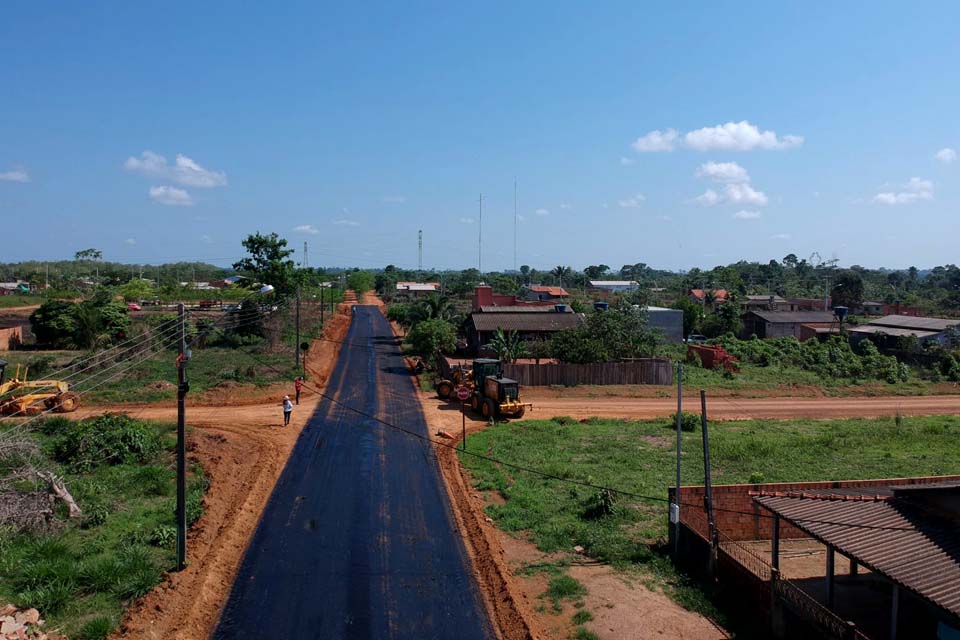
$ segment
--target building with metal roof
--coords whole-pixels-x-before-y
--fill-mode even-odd
[[[939,623],[960,630],[960,482],[953,481],[918,485],[896,485],[822,492],[758,492],[754,499],[757,504],[773,514],[772,565],[779,569],[779,541],[781,520],[826,545],[826,606],[831,609],[836,607],[835,570],[835,554],[841,554],[850,560],[851,576],[856,576],[860,565],[891,583],[889,637],[896,638],[901,627],[918,628],[919,622],[903,626],[898,619],[903,590],[940,611],[935,617]],[[913,616],[923,616],[922,608],[913,607]],[[922,637],[912,632],[909,637]]]
[[[875,319],[864,325],[850,327],[851,338],[856,341],[868,338],[875,342],[878,346],[894,348],[898,346],[901,338],[916,337],[921,346],[928,343],[934,342],[944,345],[949,344],[953,341],[960,341],[960,320],[947,318],[924,317],[903,315],[889,315]]]
[[[741,316],[744,326],[741,337],[748,338],[754,335],[760,338],[771,338],[792,336],[798,339],[804,339],[812,335],[802,329],[804,325],[823,329],[825,325],[829,329],[833,324],[839,332],[839,322],[832,311],[777,311],[751,310]]]
[[[567,311],[559,311],[555,309],[551,312],[545,312],[533,312],[529,310],[506,312],[476,312],[471,314],[467,321],[467,329],[470,347],[475,350],[491,341],[498,330],[506,332],[517,332],[523,340],[548,339],[553,333],[577,327],[583,320],[583,315]]]
[[[638,281],[614,280],[590,280],[589,285],[590,289],[614,292],[629,292],[634,291],[640,287]]]

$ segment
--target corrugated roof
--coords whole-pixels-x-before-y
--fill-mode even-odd
[[[880,501],[859,501],[812,498],[766,496],[753,499],[817,539],[895,582],[956,615],[960,615],[960,539],[955,526],[933,517],[911,505],[909,500],[897,498]]]
[[[568,296],[569,294],[562,287],[538,285],[533,285],[528,288],[537,293],[546,293],[553,296]]]
[[[829,311],[774,311],[752,310],[748,312],[755,315],[770,323],[828,323],[833,322],[835,318],[833,312]]]
[[[919,329],[938,332],[943,331],[953,326],[960,325],[960,320],[956,319],[925,317],[908,316],[904,315],[889,315],[871,321],[869,325],[894,327],[912,329]]]
[[[480,311],[486,313],[557,313],[553,305],[512,305],[508,306],[486,305],[481,305]]]
[[[745,300],[752,302],[768,302],[772,299],[776,303],[783,303],[788,302],[784,298],[777,295],[747,295]]]
[[[594,287],[615,286],[626,287],[635,286],[639,286],[638,281],[612,280],[590,280],[589,285]]]
[[[929,331],[883,326],[877,326],[870,324],[853,327],[848,328],[851,333],[866,334],[882,334],[890,336],[914,336],[921,338],[937,335],[939,331]]]
[[[475,328],[479,331],[495,331],[500,328],[506,331],[557,331],[574,328],[578,325],[582,318],[581,314],[569,313],[475,313],[471,314],[471,320]]]

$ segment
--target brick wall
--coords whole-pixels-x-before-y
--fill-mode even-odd
[[[733,540],[747,540],[770,539],[772,535],[772,519],[770,513],[755,503],[749,491],[809,492],[828,491],[832,489],[859,487],[867,488],[882,486],[925,484],[947,481],[960,481],[960,475],[910,478],[783,483],[716,485],[712,487],[715,524],[724,535]],[[688,528],[707,539],[707,532],[704,508],[704,486],[684,486],[680,488],[681,506],[681,521]],[[808,537],[806,533],[781,520],[780,534],[782,538]],[[669,492],[672,500],[673,489]]]
[[[0,350],[16,349],[22,343],[23,339],[22,331],[21,327],[17,326],[8,328],[0,329]]]

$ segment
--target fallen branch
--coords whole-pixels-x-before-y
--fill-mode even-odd
[[[70,518],[76,518],[82,516],[82,511],[66,487],[63,478],[55,475],[51,472],[45,471],[37,471],[37,476],[49,483],[50,489],[53,493],[55,497],[63,501],[68,505]]]

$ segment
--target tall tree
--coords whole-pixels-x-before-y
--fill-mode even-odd
[[[286,249],[287,241],[274,233],[263,235],[258,232],[247,237],[242,243],[249,255],[233,264],[234,269],[243,273],[254,280],[256,284],[272,285],[279,296],[290,294],[296,289],[296,273],[294,261],[288,258],[295,252],[291,249]]]

